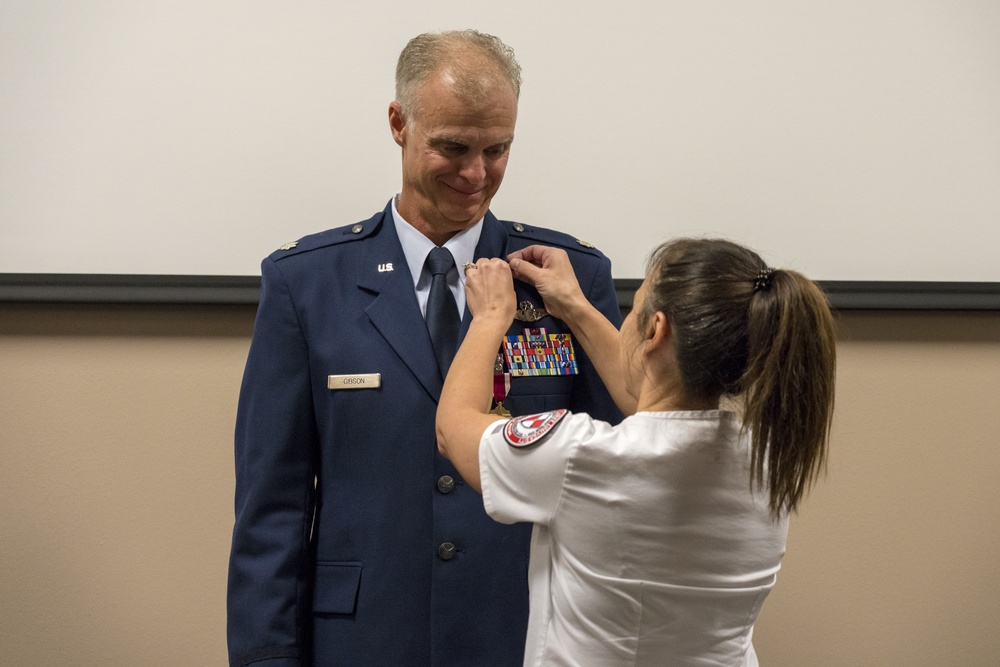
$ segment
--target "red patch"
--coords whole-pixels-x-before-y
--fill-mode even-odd
[[[509,445],[520,448],[529,446],[541,440],[568,412],[565,408],[552,411],[519,417],[508,421],[504,428],[504,436]]]

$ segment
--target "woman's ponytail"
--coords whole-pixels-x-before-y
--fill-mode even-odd
[[[775,516],[794,510],[824,466],[834,400],[835,364],[835,336],[833,320],[825,295],[815,283],[795,271],[770,269],[755,252],[725,239],[678,239],[659,246],[651,256],[647,278],[648,289],[641,311],[636,314],[641,328],[655,312],[663,312],[671,323],[678,366],[686,392],[693,398],[716,400],[725,395],[743,400],[743,423],[751,435],[751,484],[768,490],[770,510]]]
[[[833,320],[826,297],[814,282],[794,271],[763,269],[755,278],[748,315],[747,367],[741,382],[744,400],[744,423],[751,433],[752,450],[751,459],[752,480],[756,486],[768,488],[770,510],[775,515],[794,510],[824,466],[834,401],[835,369],[835,336]]]

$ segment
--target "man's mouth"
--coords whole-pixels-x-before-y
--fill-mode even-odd
[[[480,194],[484,191],[480,189],[469,192],[463,190],[447,184],[445,184],[449,189],[453,191],[457,194],[466,197],[472,197]]]

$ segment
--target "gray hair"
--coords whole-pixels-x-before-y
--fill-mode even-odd
[[[470,29],[466,30],[422,34],[410,40],[399,56],[396,71],[396,101],[402,109],[404,118],[416,113],[415,102],[418,88],[433,74],[448,71],[453,88],[463,96],[478,103],[495,91],[498,83],[509,83],[517,99],[521,85],[521,68],[512,49],[496,37]]]

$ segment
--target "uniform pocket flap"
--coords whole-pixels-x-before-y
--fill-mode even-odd
[[[539,395],[568,396],[572,390],[574,376],[526,376],[512,378],[509,391],[509,396],[534,396]]]
[[[317,563],[313,596],[313,611],[318,613],[349,614],[354,614],[359,590],[362,567],[360,563]]]

